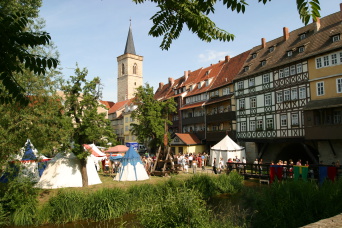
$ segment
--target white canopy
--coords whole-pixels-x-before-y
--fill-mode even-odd
[[[35,186],[36,188],[51,189],[69,187],[82,187],[82,176],[80,171],[81,167],[80,160],[72,153],[65,155],[59,153],[53,159],[48,162],[48,165],[44,171],[39,181]],[[91,185],[98,184],[102,183],[99,177],[95,167],[94,162],[90,155],[87,159],[87,163],[86,167],[88,176],[88,184]]]
[[[214,158],[216,158],[217,164],[217,166],[220,159],[221,158],[223,158],[223,161],[226,163],[229,158],[235,159],[237,155],[237,159],[238,157],[242,162],[242,157],[246,158],[245,149],[245,148],[240,146],[236,143],[227,135],[222,139],[222,140],[212,147],[211,146],[210,155],[210,164],[212,164]]]

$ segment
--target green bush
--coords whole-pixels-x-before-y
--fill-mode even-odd
[[[205,175],[197,174],[199,175],[194,175],[194,176],[187,180],[185,186],[190,189],[195,189],[199,192],[201,193],[202,198],[207,199],[219,193],[218,192],[218,191],[215,179],[217,177],[210,177],[209,175]]]
[[[201,199],[199,192],[193,189],[178,188],[176,189],[166,189],[163,197],[158,197],[158,200],[150,202],[147,202],[141,206],[140,210],[137,212],[139,220],[143,227],[209,227],[209,211],[207,210],[205,201]]]
[[[243,180],[244,182],[243,176],[242,176],[236,172],[231,172],[230,174],[226,175],[219,175],[217,179],[215,179],[215,184],[218,192],[221,193],[235,193],[240,192],[244,185],[243,184]]]

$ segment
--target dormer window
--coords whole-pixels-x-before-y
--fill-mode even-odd
[[[298,52],[300,53],[304,52],[305,48],[306,47],[302,46],[298,48]]]
[[[306,38],[306,33],[303,33],[298,36],[300,36],[300,40],[302,40]]]
[[[205,83],[206,86],[210,85],[209,84],[209,80],[206,80]]]
[[[252,59],[255,59],[257,57],[257,53],[253,53],[252,55]]]
[[[192,84],[189,88],[190,92],[191,91],[193,90],[193,86]]]
[[[261,61],[261,66],[265,66],[266,64],[266,60],[262,60],[264,61]]]
[[[201,86],[201,83],[198,83],[198,87],[200,90]]]
[[[245,66],[244,68],[244,72],[247,72],[249,70],[249,66]]]
[[[332,37],[332,41],[335,42],[339,41],[340,39],[340,34],[338,34],[333,36]]]
[[[206,71],[205,75],[209,75],[210,71],[209,69],[208,71]]]
[[[275,47],[273,46],[272,45],[269,49],[269,53],[273,52]]]
[[[287,55],[288,57],[292,56],[293,52],[292,50],[288,51],[287,50]]]

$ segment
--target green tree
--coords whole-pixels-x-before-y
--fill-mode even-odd
[[[72,152],[81,160],[81,169],[83,186],[88,186],[88,178],[86,170],[87,158],[90,153],[83,148],[83,144],[107,142],[111,142],[115,145],[116,143],[114,134],[109,120],[105,118],[106,114],[97,112],[99,108],[104,106],[98,102],[101,97],[101,93],[102,89],[99,78],[97,77],[90,81],[85,80],[88,73],[86,68],[81,70],[78,66],[75,70],[75,76],[70,76],[70,80],[62,88],[64,95],[65,114],[72,119],[73,126],[73,130],[71,139],[73,143]]]
[[[138,122],[135,124],[131,124],[132,128],[132,133],[138,137],[139,142],[146,142],[150,139],[150,147],[157,147],[163,144],[164,136],[167,132],[167,126],[173,123],[168,119],[168,115],[176,111],[176,104],[173,99],[169,99],[165,101],[159,101],[154,99],[153,87],[150,87],[148,83],[144,87],[140,86],[135,94],[135,98],[133,102],[138,107],[132,112],[131,116]]]
[[[148,34],[154,37],[164,36],[160,47],[164,50],[168,50],[173,40],[178,38],[184,26],[187,26],[189,30],[197,35],[202,41],[211,42],[212,40],[229,41],[234,39],[234,35],[222,29],[218,28],[210,18],[210,14],[214,13],[218,2],[222,2],[224,7],[233,11],[240,13],[240,12],[244,13],[248,5],[247,0],[132,0],[136,3],[143,3],[148,1],[156,3],[159,10],[151,19],[153,23],[153,25]],[[320,5],[319,0],[296,0],[297,7],[299,15],[303,23],[307,24],[312,17],[315,21],[320,15]],[[265,4],[272,0],[258,0],[259,3]]]
[[[51,38],[49,34],[45,32],[31,32],[28,28],[30,24],[29,18],[25,12],[20,13],[12,12],[6,13],[0,11],[0,78],[2,86],[0,89],[0,103],[8,103],[12,100],[19,102],[23,105],[26,105],[30,102],[27,96],[27,92],[18,81],[15,75],[25,74],[24,70],[29,70],[35,74],[44,75],[47,73],[47,69],[56,68],[58,63],[57,59],[44,56],[37,53],[30,52],[30,50],[50,43]]]
[[[7,101],[0,106],[0,162],[6,162],[8,157],[12,154],[16,154],[23,145],[27,139],[31,140],[40,153],[51,156],[69,142],[70,137],[71,121],[63,115],[62,105],[59,97],[55,95],[61,81],[61,76],[59,71],[52,67],[50,70],[45,70],[44,74],[36,73],[30,69],[30,63],[27,69],[23,63],[14,61],[15,53],[7,53],[12,47],[6,47],[6,49],[0,49],[0,52],[4,52],[6,56],[0,55],[0,59],[13,58],[13,64],[20,68],[19,72],[15,71],[8,72],[12,80],[24,91],[23,97],[29,105],[22,105],[13,99],[13,94],[8,92],[6,86],[6,79],[0,86],[0,96],[3,101]],[[41,0],[19,0],[17,1],[4,1],[0,2],[0,8],[9,15],[19,11],[28,15],[37,16],[38,8],[41,4]],[[47,45],[20,46],[15,40],[11,40],[14,49],[17,48],[26,53],[33,56],[47,56],[57,62],[58,56],[58,52],[52,42]],[[43,19],[30,18],[30,22],[25,21],[26,25],[22,25],[22,30],[32,34],[40,34],[45,25]],[[7,67],[5,62],[0,61],[0,70]],[[10,34],[1,34],[0,41],[5,37],[10,37]],[[15,39],[23,38],[29,38],[32,36],[19,36]],[[1,77],[7,74],[1,71]]]

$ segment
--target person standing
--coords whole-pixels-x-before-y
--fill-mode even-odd
[[[214,174],[218,174],[217,173],[216,164],[217,166],[216,158],[214,158],[212,165]]]
[[[197,160],[195,156],[193,160],[192,159],[192,164],[193,174],[196,174],[197,168]]]

